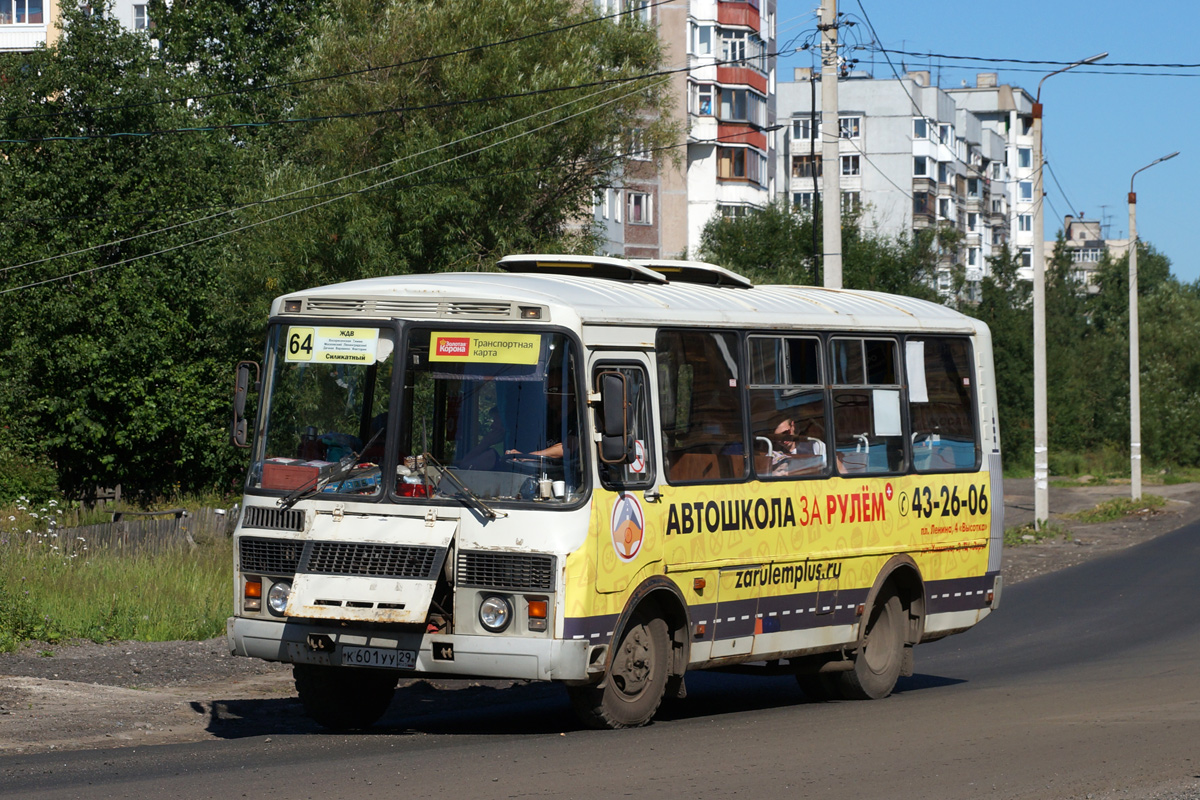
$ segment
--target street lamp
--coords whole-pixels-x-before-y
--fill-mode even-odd
[[[1128,196],[1129,218],[1129,336],[1130,366],[1130,396],[1131,496],[1133,500],[1141,499],[1141,451],[1139,326],[1138,315],[1136,203],[1136,195],[1133,188],[1135,178],[1137,174],[1155,165],[1179,155],[1178,150],[1137,170],[1131,175],[1130,190]]]
[[[1097,62],[1109,54],[1104,52],[1074,63],[1044,76],[1039,83],[1032,110],[1034,147],[1034,196],[1036,203],[1034,218],[1033,266],[1034,344],[1034,398],[1035,458],[1034,481],[1035,503],[1035,526],[1040,528],[1048,519],[1048,461],[1045,314],[1044,204],[1042,138],[1042,107],[1040,93],[1042,85],[1048,78],[1079,66]]]

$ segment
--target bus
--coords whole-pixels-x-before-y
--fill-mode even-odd
[[[308,715],[331,730],[369,727],[388,710],[400,677],[515,679],[560,682],[584,724],[605,729],[646,725],[666,698],[683,697],[689,670],[732,668],[793,673],[811,699],[879,699],[890,694],[900,676],[913,674],[913,646],[969,629],[999,606],[1003,525],[1000,446],[990,334],[985,324],[936,303],[873,292],[756,284],[711,263],[516,254],[500,259],[497,272],[428,274],[360,280],[285,294],[272,304],[264,361],[237,365],[232,439],[251,451],[243,505],[234,536],[235,609],[226,629],[233,654],[292,664],[297,693]]]

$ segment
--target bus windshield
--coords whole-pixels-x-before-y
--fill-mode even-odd
[[[249,488],[298,492],[321,492],[377,496],[385,489],[380,479],[384,448],[384,431],[390,399],[396,336],[392,330],[373,327],[292,325],[275,327],[271,332],[272,370],[267,383],[267,401],[257,457],[249,478]]]
[[[480,499],[562,504],[578,499],[584,489],[580,437],[580,413],[574,344],[561,333],[517,331],[463,332],[413,327],[407,335],[407,367],[404,383],[404,422],[400,449],[414,457],[427,454],[434,466],[407,477],[402,474],[396,491],[402,495],[459,496],[465,488]],[[447,479],[441,471],[450,471],[454,477]],[[431,488],[417,488],[424,480]]]

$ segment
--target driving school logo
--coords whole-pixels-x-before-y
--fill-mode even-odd
[[[624,562],[633,561],[640,550],[644,535],[644,516],[639,503],[635,496],[621,493],[614,502],[611,519],[611,530],[613,547],[619,559]]]

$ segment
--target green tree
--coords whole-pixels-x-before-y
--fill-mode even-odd
[[[242,155],[221,133],[107,137],[111,134],[170,130],[197,125],[197,111],[179,100],[192,93],[188,76],[171,74],[145,37],[67,4],[62,15],[65,34],[54,47],[4,59],[0,98],[4,139],[4,169],[0,171],[0,247],[7,268],[0,281],[0,418],[20,452],[43,454],[53,462],[64,490],[72,492],[121,483],[131,490],[155,495],[225,482],[232,456],[222,444],[228,399],[228,351],[212,323],[223,298],[213,289],[215,246],[189,244],[218,229],[213,222],[147,235],[198,216],[196,211],[226,202],[228,181]]]
[[[314,28],[313,52],[292,77],[305,81],[295,116],[327,118],[311,125],[284,161],[265,165],[265,190],[254,186],[255,193],[292,198],[263,209],[252,219],[259,223],[288,212],[296,214],[264,225],[232,251],[225,267],[250,319],[262,320],[270,297],[302,287],[370,276],[478,268],[504,253],[536,250],[593,252],[598,241],[581,209],[590,209],[594,193],[622,176],[627,156],[636,149],[654,153],[679,137],[666,122],[667,77],[625,80],[659,70],[662,56],[655,29],[631,19],[584,23],[596,17],[590,5],[564,0],[493,0],[484,13],[472,2],[378,4],[375,0],[335,0]]]

